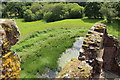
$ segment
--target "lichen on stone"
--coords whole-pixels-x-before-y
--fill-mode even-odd
[[[20,33],[16,24],[14,20],[10,19],[0,19],[0,79],[6,80],[10,80],[14,78],[14,80],[18,80],[20,77],[20,61],[19,57],[15,52],[10,50],[11,46],[15,45],[19,39],[20,35]]]
[[[74,59],[72,60],[67,64],[66,65],[58,75],[57,78],[86,78],[88,79],[89,77],[96,78],[105,78],[105,74],[106,74],[109,74],[105,72],[107,71],[111,71],[109,73],[111,72],[118,74],[120,74],[120,49],[119,40],[111,35],[110,36],[107,32],[107,26],[101,23],[96,23],[88,32],[88,33],[85,37],[83,42],[82,47],[80,50],[80,54],[78,58],[80,60]],[[104,74],[102,73],[106,73]]]
[[[89,78],[91,76],[91,72],[92,68],[90,65],[83,61],[81,61],[75,58],[74,58],[72,59],[71,60],[71,61],[67,63],[61,71],[57,76],[56,78]]]

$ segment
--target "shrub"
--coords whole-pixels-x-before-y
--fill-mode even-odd
[[[24,17],[22,17],[26,20],[24,21],[33,21],[43,19],[47,22],[51,22],[60,20],[64,19],[75,18],[82,18],[84,14],[84,8],[80,6],[76,3],[66,3],[68,4],[62,3],[53,3],[55,4],[51,3],[48,3],[44,4],[44,6],[38,3],[34,3],[29,7],[30,6],[24,7],[23,6],[24,13]]]
[[[84,9],[83,7],[77,6],[75,7],[73,7],[70,12],[70,17],[73,18],[82,18],[83,17]]]
[[[63,19],[63,12],[62,12],[64,4],[60,3],[58,4],[52,4],[54,5],[50,7],[53,9],[47,10],[44,14],[43,19],[48,22],[56,21],[59,20]]]
[[[82,18],[84,13],[84,8],[80,6],[76,3],[69,3],[65,5],[64,8],[64,18]]]
[[[42,9],[42,5],[38,3],[32,3],[31,7],[30,8],[33,13],[35,13],[41,9]]]
[[[35,14],[35,19],[38,20],[42,19],[43,18],[43,14],[42,11],[37,11]]]
[[[85,7],[85,15],[89,18],[102,18],[102,15],[99,10],[100,10],[102,3],[96,2],[88,2]]]
[[[27,9],[24,13],[24,16],[23,16],[26,22],[27,21],[34,21],[35,19],[35,14],[33,14],[31,10]]]
[[[118,2],[114,2],[113,5],[117,12],[119,13],[117,15],[120,19],[120,1]]]
[[[101,8],[100,11],[103,15],[105,19],[108,23],[111,23],[113,18],[117,16],[118,14],[118,13],[114,7],[113,9],[113,4],[111,3],[104,3]]]
[[[65,19],[71,18],[70,17],[70,15],[68,11],[66,11],[63,16],[64,18]]]
[[[52,12],[47,12],[43,14],[45,15],[44,16],[43,19],[48,22],[54,21],[53,18],[54,18],[52,14]]]
[[[50,3],[50,5],[51,9],[49,11],[48,8],[44,14],[43,19],[48,22],[50,22],[64,19],[71,18],[82,18],[84,13],[84,8],[80,6],[76,3],[72,4],[72,3],[65,4],[61,3],[56,3],[58,4],[51,4],[53,5],[52,7]]]
[[[54,21],[60,20],[63,19],[63,14],[64,14],[63,10],[64,8],[64,4],[62,3],[58,3],[60,4],[54,4],[54,8],[53,6],[52,10],[54,17]]]

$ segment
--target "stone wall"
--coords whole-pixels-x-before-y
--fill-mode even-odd
[[[113,72],[117,74],[120,74],[120,68],[118,64],[120,64],[120,51],[119,40],[118,42],[117,38],[113,37],[113,36],[108,34],[107,31],[107,26],[103,24],[99,23],[96,23],[90,30],[89,32],[88,30],[88,34],[87,34],[83,43],[82,49],[80,51],[80,55],[78,59],[80,60],[84,60],[87,61],[93,68],[93,75],[96,74],[100,74],[102,70],[103,71],[108,71]],[[83,58],[84,56],[84,59]]]
[[[76,64],[73,62],[68,63],[62,70],[58,75],[59,77],[57,78],[65,78],[62,76],[65,76],[67,78],[74,78],[72,77],[68,74],[69,70],[73,69],[77,67],[76,65],[80,64],[82,65],[83,63],[82,62],[84,62],[90,66],[88,67],[93,67],[91,68],[93,69],[88,72],[92,74],[87,75],[88,77],[97,78],[113,78],[114,76],[114,78],[118,75],[114,75],[111,73],[118,74],[119,76],[120,72],[120,47],[118,39],[107,33],[107,26],[101,23],[96,23],[88,32],[88,33],[85,37],[83,42],[82,47],[80,50],[80,54],[78,58],[78,59],[80,62],[76,62],[79,64]],[[66,69],[66,66],[73,65],[74,63],[74,68],[73,67],[69,68],[67,67]],[[75,73],[75,71],[70,73],[70,74],[74,74],[78,72],[79,72],[79,68]],[[77,77],[81,78],[80,75],[77,75]],[[86,67],[85,70],[83,72],[88,69]],[[69,77],[64,75],[67,75],[65,74],[69,75]],[[105,76],[106,73],[107,76]],[[76,77],[74,76],[75,79]],[[104,72],[105,74],[103,74]],[[81,68],[82,70],[82,67]]]
[[[108,70],[118,74],[120,74],[120,69],[119,65],[120,57],[120,48],[118,40],[114,37],[110,35],[106,34],[105,36],[104,43],[104,49],[103,62],[104,60],[103,68],[104,70]]]
[[[11,46],[15,45],[19,39],[20,35],[19,29],[18,28],[14,20],[12,19],[0,19],[0,79],[5,80],[11,80],[11,78],[14,80],[19,80],[20,76],[20,59],[19,57],[14,51],[10,50]]]

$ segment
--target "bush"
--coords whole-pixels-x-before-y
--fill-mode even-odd
[[[63,16],[64,18],[65,19],[71,18],[70,17],[70,15],[68,11],[66,11]]]
[[[35,13],[41,9],[42,9],[42,5],[38,3],[32,3],[31,7],[30,8],[33,13]]]
[[[83,17],[84,9],[83,7],[77,6],[75,7],[73,7],[70,12],[70,18],[82,18]]]
[[[75,18],[82,18],[84,14],[84,8],[80,6],[76,3],[66,3],[68,4],[62,3],[47,3],[43,5],[39,3],[32,3],[31,5],[23,6],[22,8],[24,12],[23,15],[24,20],[27,21],[34,21],[38,20],[43,19],[47,22],[51,22],[60,20],[64,19]]]
[[[85,7],[85,16],[87,16],[89,18],[102,18],[102,15],[99,10],[100,10],[102,3],[96,2],[88,2]]]
[[[35,14],[35,19],[38,20],[42,19],[43,18],[43,14],[42,11],[37,11]]]
[[[117,12],[119,13],[117,15],[120,19],[120,2],[114,2],[113,5]]]
[[[58,3],[60,4],[54,4],[54,8],[53,6],[52,10],[54,17],[54,21],[60,20],[63,19],[63,14],[64,14],[63,10],[64,8],[64,4],[62,3]]]
[[[27,9],[24,13],[24,17],[23,15],[25,21],[34,21],[35,19],[35,14],[33,14],[31,10]]]
[[[84,13],[84,8],[80,6],[76,3],[69,3],[65,5],[64,8],[64,18],[82,18]]]
[[[52,14],[52,12],[46,12],[45,14],[44,12],[44,16],[43,19],[47,22],[51,22],[55,20],[52,18],[54,18]]]
[[[59,20],[63,19],[63,14],[65,14],[61,11],[65,8],[63,8],[64,4],[62,3],[58,3],[60,4],[53,4],[52,8],[51,6],[52,9],[46,11],[48,12],[44,13],[43,19],[47,21],[48,22],[56,21]]]
[[[104,3],[101,8],[100,11],[103,15],[105,20],[109,23],[111,23],[113,18],[116,17],[117,17],[118,13],[115,8],[114,8],[112,3]]]
[[[0,19],[2,16],[2,8],[0,4]]]
[[[64,19],[71,18],[82,18],[84,13],[84,8],[80,6],[76,3],[72,4],[72,3],[67,4],[60,3],[56,4],[51,4],[53,5],[52,7],[50,3],[50,5],[51,9],[49,11],[48,8],[44,14],[43,19],[48,22],[50,22]]]

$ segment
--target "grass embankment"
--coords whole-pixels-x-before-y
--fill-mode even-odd
[[[41,73],[45,72],[46,68],[52,69],[56,69],[58,68],[57,63],[58,58],[59,58],[61,53],[65,51],[67,48],[71,47],[74,41],[75,41],[75,37],[77,37],[84,36],[90,28],[94,23],[99,22],[101,22],[101,20],[79,19],[67,19],[65,20],[48,23],[42,21],[26,22],[22,22],[22,19],[17,19],[16,21],[21,33],[21,40],[13,47],[11,48],[15,51],[20,55],[21,59],[21,70],[22,68],[21,74],[21,78],[31,78],[36,77],[36,73]],[[115,36],[117,33],[118,32],[114,32],[114,28],[113,29],[110,25],[111,28],[109,29],[113,31],[113,32],[112,32]],[[114,23],[112,26],[116,27]]]

